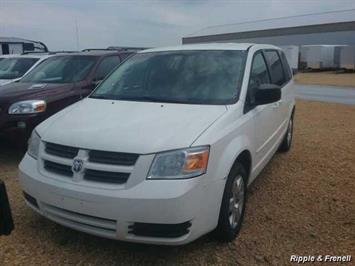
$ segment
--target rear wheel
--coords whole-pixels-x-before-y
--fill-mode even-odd
[[[293,113],[289,121],[287,131],[281,144],[278,150],[281,152],[286,152],[290,150],[292,142],[293,136]]]
[[[240,163],[236,163],[230,173],[227,180],[223,196],[220,212],[218,225],[215,231],[215,236],[219,239],[223,241],[230,241],[234,240],[240,231],[244,215],[245,209],[247,186],[246,182],[247,178],[247,174],[243,167]]]

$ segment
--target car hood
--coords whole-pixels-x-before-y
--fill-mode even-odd
[[[141,102],[127,101],[115,101],[86,98],[82,101],[67,108],[48,119],[37,127],[37,131],[44,141],[81,148],[111,151],[137,153],[142,154],[153,153],[161,151],[188,147],[212,124],[227,111],[226,107],[223,105],[216,106],[212,105],[197,105],[162,103]]]
[[[11,101],[15,100],[28,99],[42,99],[44,98],[53,91],[53,89],[57,88],[59,89],[63,87],[74,86],[71,84],[47,84],[43,83],[39,84],[35,83],[29,83],[17,82],[15,83],[11,83],[0,87],[0,98],[4,99],[8,99]]]

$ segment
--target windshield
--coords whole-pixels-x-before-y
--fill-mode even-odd
[[[226,104],[235,102],[238,96],[243,74],[246,54],[246,51],[228,50],[194,50],[190,51],[176,51],[145,53],[137,54],[126,61],[118,68],[104,81],[99,86],[90,97],[94,98],[124,100],[139,101],[167,102],[180,103],[205,104]]]
[[[94,65],[97,60],[97,57],[91,56],[58,56],[54,57],[51,57],[46,60],[37,66],[36,68],[21,79],[21,82],[44,83],[70,83],[80,81],[84,79],[90,71]]]
[[[0,79],[13,79],[21,77],[38,61],[38,58],[6,58],[0,61]]]

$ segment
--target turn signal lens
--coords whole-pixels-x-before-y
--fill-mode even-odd
[[[44,112],[46,110],[46,106],[45,102],[41,102],[36,105],[38,106],[35,106],[34,110],[37,112]]]
[[[187,154],[186,163],[185,161],[184,170],[186,172],[200,170],[201,170],[205,171],[207,167],[209,154],[209,150],[203,150],[201,151]]]

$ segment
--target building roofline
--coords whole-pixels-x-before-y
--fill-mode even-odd
[[[222,41],[237,39],[245,39],[263,37],[279,36],[288,35],[307,34],[327,32],[344,31],[350,31],[355,30],[355,21],[351,21],[349,22],[343,22],[333,23],[319,24],[304,26],[300,26],[281,28],[258,30],[246,31],[226,33],[205,35],[197,36],[188,36],[182,38],[182,43],[185,44],[194,43]]]

